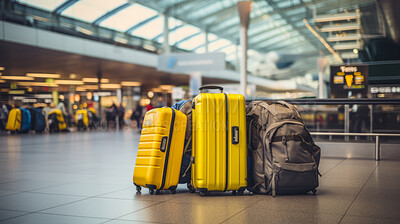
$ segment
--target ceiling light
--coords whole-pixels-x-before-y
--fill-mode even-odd
[[[319,15],[315,16],[314,21],[315,22],[328,22],[335,21],[346,20],[359,19],[360,17],[360,13],[356,13],[358,12],[354,13],[342,13],[326,15]]]
[[[4,67],[0,67],[0,71],[4,71],[6,69]]]
[[[33,77],[19,76],[0,76],[1,79],[12,80],[34,80],[34,78]]]
[[[70,74],[69,77],[71,79],[76,79],[77,75],[75,74]]]
[[[329,32],[340,31],[353,30],[357,30],[361,29],[361,25],[358,23],[343,23],[345,24],[340,24],[326,25],[320,28],[320,31],[323,32]]]
[[[160,88],[164,90],[173,90],[171,89],[176,86],[173,85],[160,85]]]
[[[87,35],[93,35],[93,32],[87,29],[80,27],[75,28],[78,30],[76,31],[83,33]]]
[[[0,83],[5,83],[5,80],[0,80]]]
[[[82,81],[88,83],[98,83],[98,78],[82,78]],[[109,83],[109,79],[102,78],[101,81],[101,83]]]
[[[139,82],[126,81],[122,81],[121,84],[121,86],[141,86],[141,83]]]
[[[308,23],[307,19],[303,19],[303,21],[305,24],[305,25],[320,41],[328,50],[339,62],[343,63],[343,60],[338,53],[334,51],[330,45],[326,42],[324,38],[322,38],[318,32],[316,32],[314,28]]]
[[[327,41],[330,42],[344,41],[359,40],[362,38],[361,34],[344,34],[340,35],[336,34],[335,36],[331,36],[327,37]]]
[[[358,54],[358,49],[353,49],[353,53],[356,54]]]
[[[121,87],[121,85],[119,84],[101,84],[100,87],[106,89],[120,89]]]
[[[151,90],[154,92],[163,92],[163,89],[159,88],[152,88]]]
[[[59,78],[62,77],[58,74],[52,74],[36,73],[26,73],[26,76],[30,77],[43,78]]]
[[[56,80],[54,81],[56,84],[63,85],[82,85],[83,83],[82,81],[76,80]]]
[[[34,86],[49,87],[58,87],[58,85],[53,83],[37,82],[18,82],[18,85],[23,86]]]
[[[97,90],[99,88],[98,85],[83,85],[82,88],[94,90]]]
[[[347,50],[360,49],[362,48],[362,44],[360,42],[356,41],[354,42],[348,42],[342,43],[338,43],[332,46],[334,48],[332,49],[339,50]]]
[[[77,87],[74,89],[79,92],[86,91],[86,89],[81,86]]]

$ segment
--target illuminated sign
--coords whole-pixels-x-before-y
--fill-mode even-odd
[[[344,77],[342,76],[335,76],[333,82],[334,80],[334,84],[344,84]]]
[[[372,86],[374,87],[370,87],[370,93],[375,94],[389,93],[393,93],[397,94],[400,93],[400,86]]]
[[[358,66],[350,65],[348,66],[331,66],[331,80],[330,78],[331,95],[335,97],[348,97],[348,92],[351,91],[354,93],[360,93],[365,94],[367,93],[368,73],[368,67],[364,65]]]

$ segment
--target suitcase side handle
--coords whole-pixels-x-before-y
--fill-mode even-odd
[[[223,87],[219,86],[207,85],[205,86],[201,86],[199,89],[201,94],[202,92],[202,90],[207,89],[217,89],[221,91],[222,94],[223,90]]]

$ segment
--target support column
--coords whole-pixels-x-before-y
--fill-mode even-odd
[[[171,53],[171,49],[169,43],[169,17],[168,12],[165,12],[164,15],[164,28],[163,33],[164,41],[163,46],[164,54],[168,54]]]
[[[52,91],[52,97],[53,103],[56,107],[58,104],[59,100],[58,96],[59,97],[58,91]]]
[[[324,81],[325,71],[327,64],[327,59],[324,57],[320,57],[317,59],[318,75],[318,83],[319,81],[318,90],[318,98],[322,99],[327,97],[326,94],[326,90]]]
[[[208,49],[209,44],[209,40],[208,35],[209,33],[206,29],[205,34],[205,52],[208,53],[209,51],[209,47]]]
[[[101,92],[101,84],[102,74],[100,66],[99,66],[97,74],[98,82],[98,92]],[[99,98],[98,103],[98,109],[97,107],[98,112],[98,116],[101,122],[102,118],[102,112],[101,101],[101,97],[99,93],[98,95]]]
[[[238,71],[239,73],[240,67],[240,60],[239,53],[239,49],[240,39],[239,41],[238,39],[237,44],[235,48],[236,52],[235,54],[236,58],[236,64],[235,68],[236,66],[236,71]]]
[[[349,133],[350,121],[350,111],[349,104],[345,104],[344,107],[344,133]],[[349,136],[345,136],[345,141],[348,141],[349,140]]]
[[[240,19],[241,28],[240,31],[240,35],[242,50],[242,58],[240,68],[240,93],[245,96],[248,94],[246,94],[247,86],[247,32],[249,24],[250,17],[249,17],[251,10],[252,6],[252,2],[250,1],[242,1],[237,3]]]
[[[191,97],[194,97],[199,94],[199,89],[202,85],[202,77],[200,72],[194,72],[190,73],[190,81],[189,85],[190,93]]]
[[[126,110],[133,110],[133,100],[132,91],[133,93],[132,88],[134,87],[128,87],[126,90],[127,101],[126,104]]]
[[[375,149],[375,159],[376,161],[380,161],[381,153],[380,143],[380,139],[378,135],[376,136]]]

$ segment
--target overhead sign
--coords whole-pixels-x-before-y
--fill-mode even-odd
[[[183,99],[184,95],[184,91],[182,87],[173,87],[172,89],[172,93],[171,95],[172,99],[177,100]]]
[[[217,53],[195,54],[191,53],[189,54],[171,54],[161,55],[158,57],[158,61],[157,70],[171,72],[202,72],[220,70],[225,70],[225,53]]]
[[[367,90],[368,82],[368,66],[364,65],[359,66],[351,65],[344,66],[331,66],[331,77],[330,79],[331,95],[335,97],[347,97],[350,90],[354,93],[359,93],[366,94],[368,89]]]
[[[400,85],[393,84],[391,85],[387,85],[371,86],[370,89],[370,93],[375,94],[380,94],[389,93],[396,94],[400,94]]]

